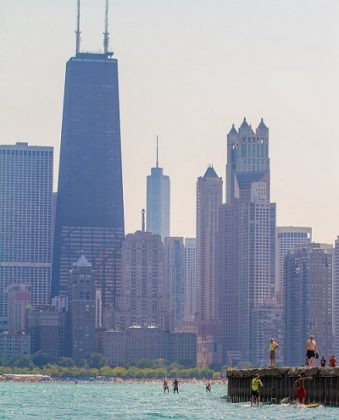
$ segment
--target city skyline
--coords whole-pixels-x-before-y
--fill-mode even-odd
[[[337,76],[339,68],[335,27],[339,6],[333,0],[308,2],[302,0],[296,4],[290,0],[273,5],[264,0],[228,2],[214,0],[207,5],[200,1],[174,1],[161,8],[154,0],[132,1],[128,2],[117,1],[111,4],[110,19],[111,44],[120,63],[121,81],[123,164],[126,211],[126,232],[134,232],[140,224],[140,209],[145,207],[145,177],[152,163],[155,135],[159,134],[162,147],[162,163],[172,180],[172,236],[194,236],[195,216],[195,179],[211,162],[224,179],[224,163],[226,159],[226,133],[233,122],[239,127],[243,116],[256,123],[263,117],[271,129],[271,158],[272,200],[279,205],[277,225],[312,226],[315,241],[333,243],[339,230],[336,176],[336,160],[339,150],[335,140],[339,135],[336,119]],[[0,85],[2,92],[0,120],[2,128],[0,144],[13,144],[20,139],[32,145],[52,145],[59,154],[64,63],[74,50],[74,18],[75,2],[62,0],[56,4],[26,4],[15,0],[4,5],[0,23],[5,56]],[[103,1],[83,1],[82,34],[84,50],[101,47],[103,20]],[[320,213],[318,202],[332,202]],[[268,39],[265,22],[271,25]],[[48,74],[51,83],[46,83],[43,73]],[[9,24],[15,19],[18,24],[15,28]],[[172,65],[173,57],[180,66]],[[15,43],[21,47],[18,55]],[[51,21],[54,31],[49,34]],[[21,70],[25,61],[25,73]]]

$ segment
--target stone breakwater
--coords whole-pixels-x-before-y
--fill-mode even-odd
[[[296,368],[286,368],[232,369],[227,369],[228,387],[228,399],[232,402],[241,402],[250,401],[251,383],[252,378],[257,374],[259,374],[263,383],[260,393],[261,397],[261,401],[271,403],[278,403],[287,398],[294,401],[295,397],[294,383],[298,375],[309,376],[313,379],[304,382],[307,394],[306,403],[318,403],[331,406],[339,406],[339,367],[309,368],[302,367]]]

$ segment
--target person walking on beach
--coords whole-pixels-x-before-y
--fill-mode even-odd
[[[255,404],[259,405],[260,401],[260,396],[259,389],[264,386],[260,378],[259,374],[258,374],[252,379],[251,384],[251,407],[254,403]]]
[[[294,382],[294,386],[297,399],[300,404],[305,404],[306,395],[305,380],[312,380],[313,378],[309,376],[310,377],[303,377],[302,375],[298,375],[296,381]]]
[[[178,386],[178,385],[180,381],[176,380],[178,379],[176,377],[173,382],[173,390],[174,394],[177,393],[177,394],[179,393]]]
[[[270,340],[269,352],[270,356],[270,368],[275,368],[276,362],[276,351],[278,350],[279,346],[277,342],[272,338]]]
[[[310,337],[308,341],[306,343],[306,347],[307,363],[309,367],[314,367],[315,363],[316,354],[318,353],[318,350],[316,342],[313,335],[310,335]]]
[[[166,378],[165,378],[163,382],[163,388],[165,394],[166,390],[168,394],[169,392],[169,388]]]

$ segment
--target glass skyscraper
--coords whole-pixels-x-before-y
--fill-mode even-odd
[[[122,174],[118,83],[118,60],[112,57],[112,53],[78,53],[67,62],[66,70],[62,133],[54,244],[52,295],[67,295],[69,272],[74,262],[83,254],[92,266],[98,285],[102,290],[103,309],[113,308],[115,297],[121,285],[121,248],[124,235],[124,216]]]
[[[157,156],[156,167],[151,168],[151,175],[147,176],[147,194],[146,229],[154,234],[159,234],[163,240],[170,235],[170,181],[169,177],[163,174],[163,168],[159,167],[158,160],[158,147],[157,150]]]

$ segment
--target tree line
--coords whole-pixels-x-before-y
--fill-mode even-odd
[[[0,374],[6,374],[10,373],[19,374],[39,374],[48,375],[54,378],[66,379],[67,378],[82,378],[84,379],[101,377],[104,379],[112,378],[133,379],[153,379],[172,378],[177,377],[181,378],[212,379],[217,380],[221,378],[222,372],[214,369],[206,368],[186,367],[178,363],[171,363],[164,359],[151,360],[147,359],[141,359],[128,366],[109,366],[105,357],[99,353],[93,353],[88,360],[83,359],[77,366],[71,357],[61,357],[58,363],[50,363],[46,354],[39,352],[34,354],[17,356],[12,359],[7,363],[0,359]]]

